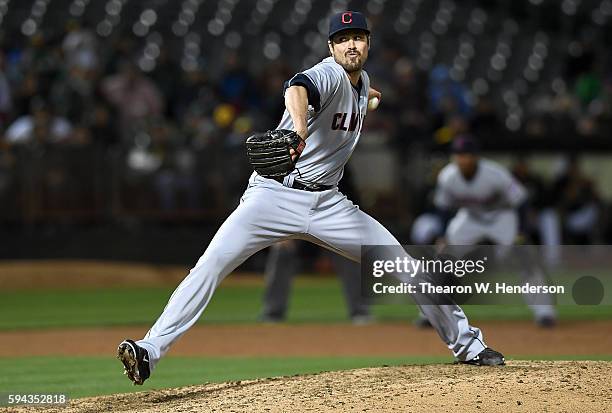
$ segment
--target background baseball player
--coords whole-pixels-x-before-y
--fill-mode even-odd
[[[271,322],[282,322],[286,317],[292,281],[299,268],[301,243],[293,241],[286,241],[272,245],[266,262],[265,275],[265,288],[263,298],[263,309],[261,317],[262,321]],[[359,275],[361,270],[359,264],[347,259],[341,255],[332,253],[330,257],[333,268],[341,283],[348,311],[348,315],[354,324],[365,324],[372,320],[367,300],[361,293],[361,285]],[[348,165],[344,170],[343,176],[338,186],[339,191],[355,203],[359,205],[359,199],[352,180]]]
[[[480,243],[490,243],[504,247],[513,245],[518,235],[519,223],[518,209],[528,196],[525,188],[501,165],[493,161],[478,157],[479,145],[475,138],[469,135],[462,135],[455,138],[452,143],[453,161],[441,170],[438,176],[434,199],[434,204],[442,216],[450,216],[457,211],[446,228],[445,242],[450,245],[474,245]],[[533,311],[537,325],[550,328],[556,324],[556,313],[552,304],[533,304],[530,295],[524,295],[525,300]],[[540,285],[545,283],[544,272],[529,256],[521,256],[521,263],[523,267],[522,275],[525,281]],[[429,326],[426,318],[421,315],[415,322],[418,326]],[[498,254],[505,255],[508,251],[498,250]]]
[[[374,219],[361,210],[336,189],[343,173],[343,169],[358,141],[370,98],[380,97],[380,93],[370,88],[370,80],[363,68],[370,47],[369,30],[364,16],[357,12],[342,12],[331,17],[328,43],[331,56],[291,78],[285,91],[285,111],[277,130],[248,138],[247,143],[251,162],[255,169],[239,205],[221,226],[201,258],[174,292],[160,317],[141,341],[125,340],[118,346],[118,357],[122,362],[129,378],[136,384],[142,384],[173,343],[197,321],[210,301],[216,288],[227,275],[254,253],[279,241],[295,238],[309,240],[359,262],[362,245],[400,245],[393,235]],[[505,363],[503,355],[487,347],[480,330],[470,325],[464,312],[456,305],[435,305],[434,297],[419,297],[423,311],[445,343],[459,361],[481,365],[500,365]],[[287,173],[284,178],[277,175],[285,164]],[[302,138],[309,142],[305,147]],[[265,178],[262,173],[274,178]]]
[[[280,322],[286,319],[289,303],[292,281],[299,269],[301,243],[294,241],[285,241],[273,245],[270,249],[265,270],[265,288],[263,296],[263,307],[261,320],[267,322]],[[338,254],[332,253],[330,257],[333,270],[341,283],[343,293],[347,306],[348,316],[354,324],[366,324],[372,321],[369,306],[367,300],[361,293],[360,273],[361,269],[358,264]]]

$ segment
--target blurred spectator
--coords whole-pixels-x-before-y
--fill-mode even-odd
[[[151,130],[153,144],[152,151],[158,155],[161,160],[160,169],[155,178],[155,186],[159,195],[161,208],[167,211],[174,210],[181,204],[180,199],[183,194],[185,201],[182,205],[193,210],[197,209],[200,205],[200,181],[196,173],[196,160],[193,152],[185,141],[181,142],[176,132],[170,128],[168,124],[161,124],[154,126]]]
[[[12,102],[11,89],[7,77],[5,73],[4,62],[4,54],[0,51],[0,130],[4,130],[12,109]]]
[[[520,213],[520,229],[524,236],[536,243],[540,242],[539,225],[539,212],[546,208],[550,207],[551,201],[549,192],[543,179],[532,171],[526,158],[522,157],[516,160],[511,169],[512,173],[527,191],[527,199],[521,208]]]
[[[443,65],[436,65],[432,70],[429,77],[429,97],[430,109],[433,115],[439,118],[436,126],[438,126],[446,120],[449,116],[458,114],[464,117],[468,117],[471,113],[472,108],[469,90],[462,84],[456,81],[451,78],[449,69]]]
[[[490,136],[496,133],[499,128],[500,120],[496,111],[492,100],[490,96],[485,95],[479,98],[475,106],[470,128],[476,136],[484,136],[482,137]]]
[[[21,80],[16,86],[13,98],[15,110],[15,115],[20,116],[29,113],[32,103],[32,101],[35,97],[40,95],[41,88],[39,86],[40,81],[37,73],[30,69],[25,71]]]
[[[586,109],[591,102],[600,97],[602,90],[602,83],[600,77],[593,69],[582,73],[577,77],[575,88],[575,93],[582,107]]]
[[[197,104],[194,104],[185,115],[183,123],[183,133],[193,140],[195,146],[199,148],[205,148],[213,144],[217,140],[218,130],[211,116],[207,116],[205,110]]]
[[[406,136],[410,139],[418,139],[427,132],[429,125],[429,120],[425,110],[427,106],[427,75],[419,69],[412,61],[404,56],[397,60],[393,66],[393,73],[396,83],[391,85],[390,92],[391,97],[389,105],[396,110],[400,125],[400,129]],[[387,94],[384,95],[385,102],[388,98]]]
[[[44,37],[39,33],[30,38],[30,47],[24,48],[19,58],[19,65],[22,71],[27,71],[30,76],[34,76],[36,81],[35,85],[31,84],[29,90],[31,96],[41,96],[48,100],[55,80],[65,67],[65,62],[62,53],[61,46]],[[35,89],[31,88],[34,85]],[[27,110],[27,107],[22,108]]]
[[[68,143],[76,146],[87,145],[92,142],[92,138],[91,134],[90,129],[81,125],[74,126],[74,128],[70,138],[67,142]]]
[[[168,123],[163,121],[156,121],[138,133],[134,140],[134,145],[129,151],[126,158],[127,174],[125,178],[129,195],[125,201],[139,208],[151,208],[151,200],[163,210],[170,211],[177,209],[179,205],[191,209],[197,209],[201,204],[200,200],[201,194],[201,180],[196,173],[196,160],[194,152],[189,145],[189,141],[181,138],[177,131]],[[157,200],[135,199],[132,189],[139,192],[148,187],[154,189]],[[183,194],[185,202],[181,202]]]
[[[85,71],[97,70],[99,66],[98,49],[97,38],[91,30],[81,27],[79,23],[75,21],[69,21],[67,29],[67,33],[62,43],[62,49],[64,53],[66,61],[68,67],[73,68],[78,68]]]
[[[249,106],[257,106],[258,100],[252,79],[249,73],[243,65],[242,61],[236,53],[231,53],[227,55],[223,75],[219,82],[219,89],[222,100],[233,105],[239,109],[243,109]]]
[[[177,86],[177,79],[181,78],[182,74],[178,65],[172,61],[167,48],[161,47],[156,63],[155,68],[150,75],[151,79],[159,89],[159,93],[165,98],[166,102],[164,115],[169,118],[178,116],[181,113],[175,111],[180,108],[179,103],[180,95]],[[195,91],[197,94],[197,87]]]
[[[448,117],[445,121],[439,128],[434,131],[434,138],[435,144],[443,146],[448,145],[452,141],[455,136],[468,132],[469,128],[468,122],[462,115],[455,114]],[[489,138],[488,136],[483,139]]]
[[[0,140],[0,211],[4,211],[10,204],[9,202],[5,202],[4,196],[7,194],[13,181],[13,169],[15,165],[15,158],[9,150],[8,144]]]
[[[73,131],[72,126],[68,120],[62,117],[55,116],[50,107],[41,99],[35,99],[32,103],[31,115],[25,115],[20,117],[10,125],[5,134],[5,141],[12,145],[56,143],[67,142],[71,136]]]
[[[545,181],[532,170],[526,158],[522,157],[517,159],[512,168],[512,174],[523,184],[528,194],[527,200],[519,210],[521,236],[526,237],[525,243],[544,244],[543,253],[546,264],[554,268],[560,258],[560,247],[562,240],[560,217],[553,205],[554,201],[550,189]]]
[[[600,212],[599,197],[592,181],[582,172],[577,157],[570,157],[564,170],[556,179],[553,186],[553,194],[557,195],[556,204],[561,214],[567,244],[586,244],[591,243],[595,240]]]
[[[275,64],[266,67],[259,78],[258,84],[261,91],[261,116],[264,118],[261,123],[267,124],[267,128],[275,126],[279,123],[284,109],[284,84],[292,75],[291,71],[287,66]]]
[[[414,213],[418,214],[412,224],[410,238],[412,243],[419,245],[430,245],[435,243],[437,239],[444,236],[445,227],[450,217],[446,214],[436,208],[434,204],[434,197],[439,173],[446,164],[446,160],[436,159],[432,161],[430,170],[424,181],[415,193],[415,204]]]
[[[80,123],[84,122],[89,113],[93,110],[94,106],[95,80],[95,72],[83,68],[78,66],[71,66],[56,79],[54,86],[51,92],[51,98],[55,108],[59,108],[62,112],[60,113],[74,123]]]
[[[579,135],[586,136],[595,136],[598,132],[598,126],[594,116],[584,115],[578,119],[576,126],[576,130]]]
[[[205,114],[211,114],[218,103],[219,99],[213,85],[210,82],[203,70],[196,69],[182,72],[182,81],[175,87],[177,100],[175,112],[179,119],[184,120],[184,116],[189,116],[194,113]]]
[[[591,71],[595,62],[596,52],[593,42],[589,40],[582,40],[576,39],[569,43],[566,64],[566,79],[571,83],[573,83],[575,79],[583,73]]]
[[[158,117],[162,115],[164,106],[164,100],[159,90],[156,85],[139,71],[139,70],[133,63],[125,61],[120,67],[119,73],[108,77],[102,81],[102,91],[104,95],[112,105],[114,105],[121,119],[121,127],[128,128],[143,121]]]
[[[90,128],[92,141],[103,146],[111,146],[116,144],[120,141],[117,129],[118,127],[115,121],[116,116],[112,113],[112,109],[107,104],[102,101],[97,101],[92,111],[88,113],[84,123]]]

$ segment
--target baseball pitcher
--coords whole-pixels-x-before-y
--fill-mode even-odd
[[[276,130],[250,137],[246,143],[248,156],[255,170],[238,206],[222,225],[199,260],[172,295],[162,314],[141,341],[125,340],[119,345],[117,356],[123,364],[127,375],[135,384],[142,384],[169,349],[200,317],[218,286],[227,275],[254,253],[279,241],[290,239],[308,240],[359,262],[362,245],[400,245],[396,238],[376,220],[361,210],[338,191],[337,185],[343,174],[343,169],[359,140],[370,97],[380,99],[380,93],[370,87],[370,79],[362,67],[367,60],[370,44],[370,30],[362,13],[346,11],[332,16],[330,21],[328,47],[331,55],[316,65],[296,75],[287,82],[284,94],[286,110]],[[444,342],[460,362],[481,365],[500,365],[505,363],[503,355],[487,347],[480,330],[470,325],[464,312],[456,305],[435,305],[431,299],[432,305],[423,305],[422,309]]]

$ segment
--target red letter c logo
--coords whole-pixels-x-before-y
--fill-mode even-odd
[[[343,24],[348,24],[352,23],[352,14],[351,12],[347,12],[342,14],[341,19]]]

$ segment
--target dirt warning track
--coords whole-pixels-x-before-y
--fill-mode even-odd
[[[450,356],[449,352],[432,329],[418,329],[407,323],[387,323],[362,326],[346,324],[287,324],[271,325],[257,324],[207,325],[194,327],[173,347],[170,355],[199,356],[372,356],[380,355]],[[565,322],[553,329],[540,329],[528,321],[506,322],[480,322],[475,324],[484,330],[488,345],[509,355],[518,356],[574,356],[610,355],[612,351],[612,323],[608,321],[587,321]],[[146,332],[146,327],[110,327],[106,328],[88,328],[8,331],[0,331],[0,356],[9,357],[35,355],[113,355],[117,345],[124,338],[141,338]]]

